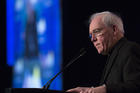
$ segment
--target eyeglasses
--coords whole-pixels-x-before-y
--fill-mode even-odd
[[[103,31],[102,33],[103,29],[104,28],[102,28],[98,29],[92,30],[94,31],[90,34],[89,35],[90,40],[92,37],[92,36],[97,37],[103,35]]]

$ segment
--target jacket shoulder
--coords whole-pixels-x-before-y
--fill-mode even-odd
[[[130,41],[126,41],[125,43],[124,41],[124,44],[120,50],[121,50],[121,52],[126,54],[127,55],[138,54],[140,57],[140,44],[139,44],[135,42]]]

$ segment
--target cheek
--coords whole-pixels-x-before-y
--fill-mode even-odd
[[[104,38],[97,38],[97,40],[94,44],[94,45],[98,51],[102,51],[103,50],[105,45],[104,44]]]
[[[99,50],[100,51],[106,51],[107,47],[107,40],[103,37],[99,39],[99,45],[100,43]]]
[[[100,46],[104,47],[105,43],[105,39],[102,37],[98,39],[98,44],[99,42]]]

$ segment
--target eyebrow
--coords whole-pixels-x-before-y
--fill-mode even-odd
[[[93,32],[91,33],[96,32],[96,30],[101,30],[103,28],[97,28],[91,31]]]

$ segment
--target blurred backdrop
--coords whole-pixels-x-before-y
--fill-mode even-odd
[[[58,77],[54,81],[51,85],[51,89],[62,90],[67,90],[67,89],[79,86],[97,86],[99,82],[102,71],[106,60],[106,56],[99,55],[95,49],[90,42],[88,35],[88,20],[91,14],[98,12],[104,11],[108,10],[119,14],[123,19],[125,31],[125,35],[129,40],[134,41],[140,43],[139,30],[140,23],[139,3],[135,1],[126,2],[121,0],[112,1],[102,0],[69,0],[1,0],[0,3],[0,65],[0,88],[13,87],[29,87],[41,87],[55,74],[62,68],[79,52],[81,48],[89,46],[93,47],[82,57],[71,66],[62,74]]]
[[[61,42],[61,15],[60,1],[58,0],[7,0],[6,5],[6,26],[7,30],[6,31],[6,57],[8,66],[12,66],[12,87],[17,88],[40,88],[59,71],[60,71],[62,63]],[[51,84],[53,85],[49,88],[58,89],[62,89],[62,77],[60,76],[56,78],[56,80]]]

